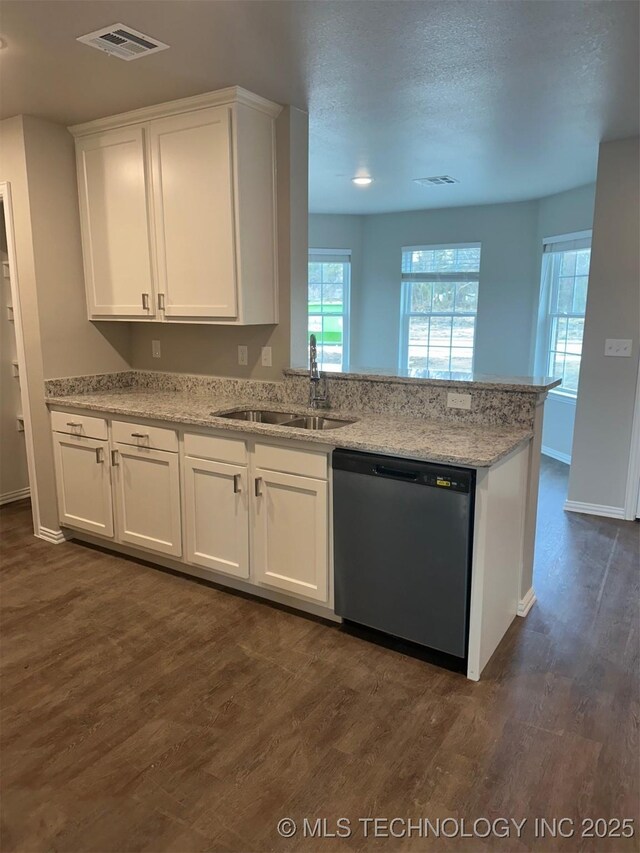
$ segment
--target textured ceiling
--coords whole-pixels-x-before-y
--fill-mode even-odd
[[[310,204],[312,211],[362,213],[520,200],[543,196],[595,180],[598,141],[638,134],[638,4],[635,0],[555,2],[551,0],[409,2],[361,0],[326,1],[164,0],[121,1],[101,0],[3,0],[0,6],[0,33],[7,45],[0,53],[0,109],[3,117],[25,112],[68,124],[235,84],[310,111]],[[120,21],[170,44],[172,49],[131,63],[113,59],[75,41],[78,35]],[[455,176],[460,184],[427,188],[414,185],[411,179],[444,174]],[[349,179],[358,172],[370,172],[375,182],[368,188],[355,188]]]

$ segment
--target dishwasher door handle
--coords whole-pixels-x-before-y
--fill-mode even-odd
[[[415,471],[408,471],[383,465],[376,464],[373,469],[375,474],[381,476],[394,478],[412,482],[418,482],[419,474]]]

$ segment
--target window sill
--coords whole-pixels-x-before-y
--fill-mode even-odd
[[[577,395],[572,394],[555,389],[551,389],[548,394],[549,398],[551,398],[561,402],[567,403],[575,406],[577,401]]]

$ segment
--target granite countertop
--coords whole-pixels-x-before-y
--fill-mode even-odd
[[[455,386],[465,390],[497,390],[519,392],[544,393],[561,384],[561,379],[545,376],[502,376],[487,374],[442,371],[398,370],[379,368],[354,368],[346,372],[322,372],[322,375],[332,380],[354,380],[400,384],[415,384],[439,386]],[[283,373],[292,376],[308,376],[308,368],[288,368]]]
[[[333,430],[315,431],[258,423],[224,419],[218,415],[238,408],[261,408],[272,411],[311,412],[303,407],[239,397],[226,397],[130,388],[110,391],[47,398],[47,404],[53,408],[72,408],[126,417],[143,418],[159,421],[299,440],[328,446],[477,468],[491,466],[532,437],[532,431],[521,427],[466,424],[391,415],[323,410],[312,413],[358,420],[354,423]]]

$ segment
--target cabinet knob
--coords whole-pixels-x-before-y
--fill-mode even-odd
[[[95,451],[96,455],[96,463],[103,463],[104,461],[104,448],[100,447],[97,447]]]
[[[133,437],[139,439],[147,439],[149,438],[149,434],[145,434],[136,432],[132,433],[131,432],[131,437]]]
[[[262,496],[262,488],[261,490],[262,483],[262,477],[256,477],[255,480],[255,496],[258,497]]]
[[[119,465],[118,458],[118,451],[114,449],[115,450],[111,450],[111,463],[114,467]]]
[[[236,473],[233,477],[233,486],[235,495],[241,493],[241,475]]]
[[[142,300],[142,304],[143,310],[149,310],[150,305],[149,302],[149,294],[147,293],[143,293],[141,294]]]

